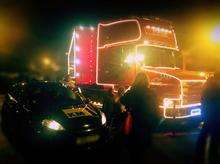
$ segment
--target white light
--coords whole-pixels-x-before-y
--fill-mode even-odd
[[[81,76],[79,75],[81,74],[77,72],[75,75],[77,77]]]
[[[84,30],[84,27],[82,26],[78,27],[81,29],[79,30]]]
[[[18,103],[18,102],[12,95],[8,94],[10,100],[16,103]]]
[[[78,65],[80,64],[80,60],[76,58],[75,60],[75,64]]]
[[[80,50],[81,49],[77,46],[75,46],[75,51],[79,52]]]
[[[160,32],[160,28],[158,27],[156,27],[156,31],[159,32]]]
[[[74,30],[73,35],[75,38],[79,38],[79,34],[77,34]]]
[[[191,110],[191,114],[189,115],[193,116],[197,116],[201,115],[201,109],[200,108],[196,108]]]
[[[79,38],[79,34],[75,33],[75,37],[78,39]]]
[[[59,130],[64,130],[64,129],[59,123],[54,120],[50,120],[46,119],[42,121],[42,125],[52,130],[58,131]]]
[[[157,28],[154,26],[152,26],[152,29],[155,30]]]
[[[163,32],[163,33],[167,33],[167,31],[164,27]]]
[[[93,31],[94,31],[94,27],[90,26],[90,30]]]
[[[144,61],[144,55],[141,54],[137,54],[135,57],[135,61],[137,62],[141,62]]]
[[[167,29],[165,29],[165,33],[169,33],[169,30]]]
[[[79,94],[80,93],[82,93],[82,91],[80,87],[78,87]]]
[[[58,123],[54,121],[53,121],[48,124],[48,128],[56,130],[59,130],[60,125]]]
[[[144,61],[144,55],[140,54],[136,54],[135,56],[133,55],[128,55],[126,58],[124,62],[128,64],[138,63]]]
[[[174,104],[173,100],[168,99],[164,99],[164,100],[163,104],[164,102],[164,107],[167,108],[171,108],[175,105]]]
[[[206,73],[204,72],[199,72],[199,75],[202,77],[206,77]]]
[[[102,125],[106,124],[106,123],[107,120],[105,115],[102,111],[101,113],[101,119]]]
[[[144,44],[149,44],[149,41],[148,40],[144,40]]]
[[[124,62],[130,64],[132,64],[134,61],[134,56],[132,55],[128,55],[125,60]]]
[[[152,28],[148,25],[145,27],[148,29]]]
[[[220,41],[220,26],[219,25],[215,27],[214,28],[212,34],[212,39],[215,43],[219,43]]]

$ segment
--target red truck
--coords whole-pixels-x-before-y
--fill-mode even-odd
[[[111,87],[116,88],[120,86],[130,87],[136,75],[140,71],[144,71],[149,78],[151,88],[153,88],[157,94],[159,102],[159,112],[164,118],[169,119],[194,118],[201,116],[200,102],[202,89],[206,79],[205,75],[201,72],[189,71],[183,69],[183,58],[178,46],[174,29],[171,23],[167,21],[159,19],[134,18],[130,19],[125,19],[100,23],[95,27],[78,26],[74,28],[73,34],[68,54],[68,73],[76,79],[77,84],[82,85],[100,85],[104,87]]]

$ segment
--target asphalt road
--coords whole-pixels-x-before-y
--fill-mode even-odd
[[[173,136],[168,133],[159,133],[154,135],[153,140],[153,147],[148,154],[146,154],[147,161],[154,161],[151,163],[156,163],[183,164],[189,164],[193,163],[193,159],[196,141],[198,137],[198,130],[195,130],[190,132],[184,133],[177,133],[176,136]],[[15,151],[14,147],[8,142],[0,128],[0,164],[15,164],[19,163],[24,164],[26,160],[21,156],[19,152]],[[118,161],[117,163],[129,163],[129,155],[126,151],[122,151],[120,156],[120,162]],[[113,154],[109,154],[104,158],[100,159],[96,159],[96,163],[103,163],[103,162],[107,163],[111,163],[111,161]],[[4,97],[0,95],[0,110],[1,108],[2,102]],[[71,158],[66,158],[64,159],[68,160]],[[74,157],[70,159],[74,160]],[[151,162],[146,162],[149,163]]]

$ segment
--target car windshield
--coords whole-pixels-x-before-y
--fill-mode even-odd
[[[145,66],[160,67],[175,67],[182,68],[182,58],[179,52],[177,51],[172,50],[168,49],[155,47],[146,46],[142,46],[138,48],[138,53],[144,55],[145,58],[144,63]]]
[[[38,85],[34,86],[31,86],[28,90],[28,95],[32,97],[33,98],[41,99],[46,100],[44,101],[50,100],[58,102],[67,101],[72,101],[77,104],[82,103],[83,103],[81,98],[79,95],[79,93],[71,91],[71,90],[61,85]]]

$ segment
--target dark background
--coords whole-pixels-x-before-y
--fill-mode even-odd
[[[0,0],[0,75],[10,75],[12,77],[17,75],[17,73],[33,73],[44,74],[48,72],[47,74],[61,77],[66,71],[66,64],[67,62],[65,53],[67,52],[71,37],[72,30],[75,25],[94,25],[103,20],[136,16],[157,17],[170,20],[175,27],[179,44],[183,54],[186,56],[187,68],[193,70],[211,71],[215,70],[220,60],[219,53],[220,44],[211,42],[210,38],[214,27],[220,26],[220,4],[216,1],[194,0],[192,3],[190,0],[176,1],[149,1],[145,0],[109,1],[86,0],[82,1],[68,0],[28,1],[6,0],[8,1]],[[42,69],[42,61],[45,57],[50,58],[56,67],[56,70],[52,69]]]

